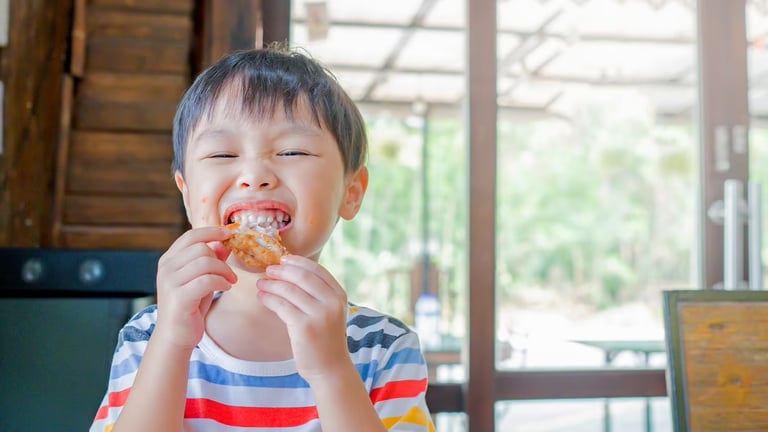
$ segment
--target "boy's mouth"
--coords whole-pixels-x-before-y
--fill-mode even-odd
[[[254,229],[259,229],[263,231],[269,231],[273,230],[280,231],[289,225],[291,221],[290,215],[283,211],[278,209],[268,209],[262,210],[245,209],[235,211],[229,214],[226,220],[226,224],[234,223],[238,223],[242,226]]]

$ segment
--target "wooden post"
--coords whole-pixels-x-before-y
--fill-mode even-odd
[[[496,0],[474,0],[466,4],[468,29],[467,58],[468,84],[468,125],[470,190],[469,217],[470,240],[469,249],[469,279],[471,294],[468,313],[469,341],[465,405],[468,416],[469,432],[483,432],[495,430],[495,292],[495,249],[496,155],[496,127],[497,113],[496,90]]]
[[[55,153],[58,140],[63,75],[65,67],[67,42],[72,10],[72,0],[48,0],[44,1],[13,1],[10,6],[9,44],[0,50],[0,79],[5,83],[4,117],[4,150],[0,157],[0,246],[46,247],[50,244],[50,215]]]
[[[699,213],[701,224],[701,258],[702,288],[710,289],[723,282],[724,248],[723,226],[708,218],[708,209],[724,197],[724,180],[729,179],[740,180],[744,185],[748,180],[748,145],[749,113],[747,101],[747,56],[745,18],[745,0],[698,0],[699,83],[700,137],[701,209]],[[742,256],[747,256],[746,243]]]
[[[198,62],[197,66],[200,71],[225,55],[233,51],[261,46],[261,39],[263,34],[262,23],[262,0],[229,0],[225,1],[209,0],[199,0],[198,7]]]

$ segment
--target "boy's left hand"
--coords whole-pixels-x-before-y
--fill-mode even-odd
[[[307,258],[294,255],[283,256],[281,265],[267,267],[266,273],[269,277],[258,280],[259,296],[263,304],[278,315],[282,321],[286,324],[295,361],[299,374],[310,383],[314,380],[334,379],[337,374],[349,369],[350,361],[346,340],[347,294],[333,276],[324,268],[317,263]]]

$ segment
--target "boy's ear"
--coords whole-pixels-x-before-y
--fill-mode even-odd
[[[177,187],[181,193],[186,214],[188,220],[191,220],[189,216],[189,199],[188,190],[183,178],[182,174],[177,170],[174,174],[174,179]]]
[[[350,220],[355,217],[361,207],[364,196],[368,186],[368,171],[366,167],[361,167],[358,171],[351,176],[347,181],[344,198],[340,210],[339,215],[346,220]]]

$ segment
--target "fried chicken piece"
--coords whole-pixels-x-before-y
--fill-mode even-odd
[[[270,265],[275,265],[280,263],[280,258],[288,253],[286,249],[282,244],[278,231],[259,227],[250,228],[237,223],[232,223],[225,226],[232,231],[231,237],[223,242],[224,246],[228,248],[231,252],[247,266],[258,271],[263,271]]]

